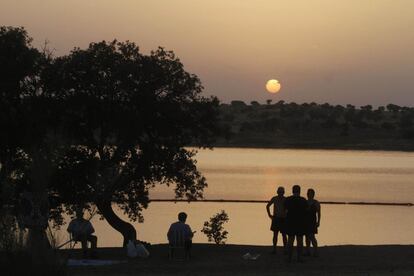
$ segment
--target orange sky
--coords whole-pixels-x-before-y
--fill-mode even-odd
[[[197,74],[205,85],[205,95],[215,95],[225,102],[235,99],[247,101],[256,100],[263,102],[267,99],[303,102],[324,102],[361,105],[366,104],[383,105],[391,102],[404,105],[414,105],[413,87],[414,73],[414,0],[304,0],[300,1],[254,0],[151,0],[147,1],[129,0],[0,0],[0,25],[24,26],[35,40],[34,45],[39,46],[47,39],[57,55],[67,54],[73,46],[86,47],[91,41],[118,39],[135,41],[145,53],[160,45],[175,51],[190,72]],[[279,94],[272,95],[265,92],[265,82],[272,77],[281,81],[282,89]]]

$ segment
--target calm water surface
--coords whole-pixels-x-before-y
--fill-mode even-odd
[[[291,188],[294,184],[300,184],[305,195],[307,188],[315,188],[316,198],[321,201],[405,202],[414,202],[414,153],[369,151],[321,150],[234,149],[220,148],[212,150],[201,150],[197,155],[198,167],[207,179],[209,186],[205,192],[205,199],[243,199],[268,200],[273,196],[277,187],[283,184],[289,196]],[[189,213],[188,222],[197,232],[193,242],[208,242],[201,230],[204,221],[217,212],[223,209],[229,214],[230,220],[225,228],[229,231],[228,243],[245,244],[270,245],[272,234],[269,230],[270,222],[265,210],[265,204],[253,203],[169,203],[153,202],[144,213],[145,222],[141,224],[135,223],[139,239],[155,243],[165,243],[167,230],[171,222],[175,221],[179,210]],[[318,238],[321,245],[346,244],[414,244],[414,207],[381,206],[329,205],[322,205],[322,218]],[[100,238],[99,242],[100,246],[120,246],[122,237],[105,222],[94,218],[93,223]],[[168,199],[174,196],[170,188],[161,187],[151,191],[151,198]],[[64,240],[66,235],[63,230],[59,235]]]

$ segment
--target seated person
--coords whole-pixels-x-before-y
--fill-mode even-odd
[[[172,223],[168,231],[167,236],[170,246],[174,247],[179,246],[184,246],[186,253],[186,257],[188,258],[190,257],[189,250],[191,249],[192,245],[192,239],[195,232],[192,232],[192,231],[189,225],[185,223],[187,218],[187,214],[181,211],[178,215],[178,221],[174,223]],[[170,254],[170,257],[172,257],[172,248]]]
[[[91,223],[87,220],[83,218],[83,210],[76,210],[76,218],[71,221],[67,229],[67,230],[72,236],[73,240],[77,242],[77,241],[81,242],[82,247],[84,256],[85,258],[87,255],[88,248],[87,245],[88,240],[91,244],[91,257],[96,257],[97,241],[97,237],[91,234],[95,231]]]

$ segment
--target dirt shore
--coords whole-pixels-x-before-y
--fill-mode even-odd
[[[361,246],[350,245],[344,246],[332,246],[320,247],[320,257],[306,257],[304,263],[297,263],[294,259],[291,263],[287,263],[281,251],[278,255],[270,254],[271,248],[263,246],[232,245],[218,246],[207,244],[194,244],[192,252],[192,259],[188,261],[168,259],[168,245],[153,245],[150,249],[151,257],[147,259],[139,259],[129,260],[125,257],[125,250],[118,248],[100,248],[99,253],[100,259],[121,260],[126,262],[116,265],[89,267],[69,267],[69,275],[178,275],[316,275],[414,275],[414,245],[395,245]],[[261,255],[257,260],[246,260],[241,257],[248,252]],[[80,258],[80,250],[64,251],[64,254],[72,258]]]

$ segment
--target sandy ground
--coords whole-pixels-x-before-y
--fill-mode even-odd
[[[172,274],[179,275],[390,275],[414,275],[414,245],[349,246],[332,246],[320,247],[320,257],[306,257],[304,263],[297,263],[294,258],[291,264],[286,263],[281,251],[278,255],[270,254],[271,248],[262,246],[229,245],[219,246],[208,244],[194,244],[192,252],[192,260],[186,261],[177,259],[173,260],[168,260],[168,245],[153,245],[150,250],[152,256],[147,259],[141,259],[127,260],[124,250],[119,248],[103,248],[99,250],[100,259],[125,260],[125,263],[115,265],[96,267],[69,267],[69,275],[168,275]],[[241,257],[248,252],[261,255],[257,260],[245,260]],[[63,251],[64,254],[72,258],[80,258],[80,250]]]

